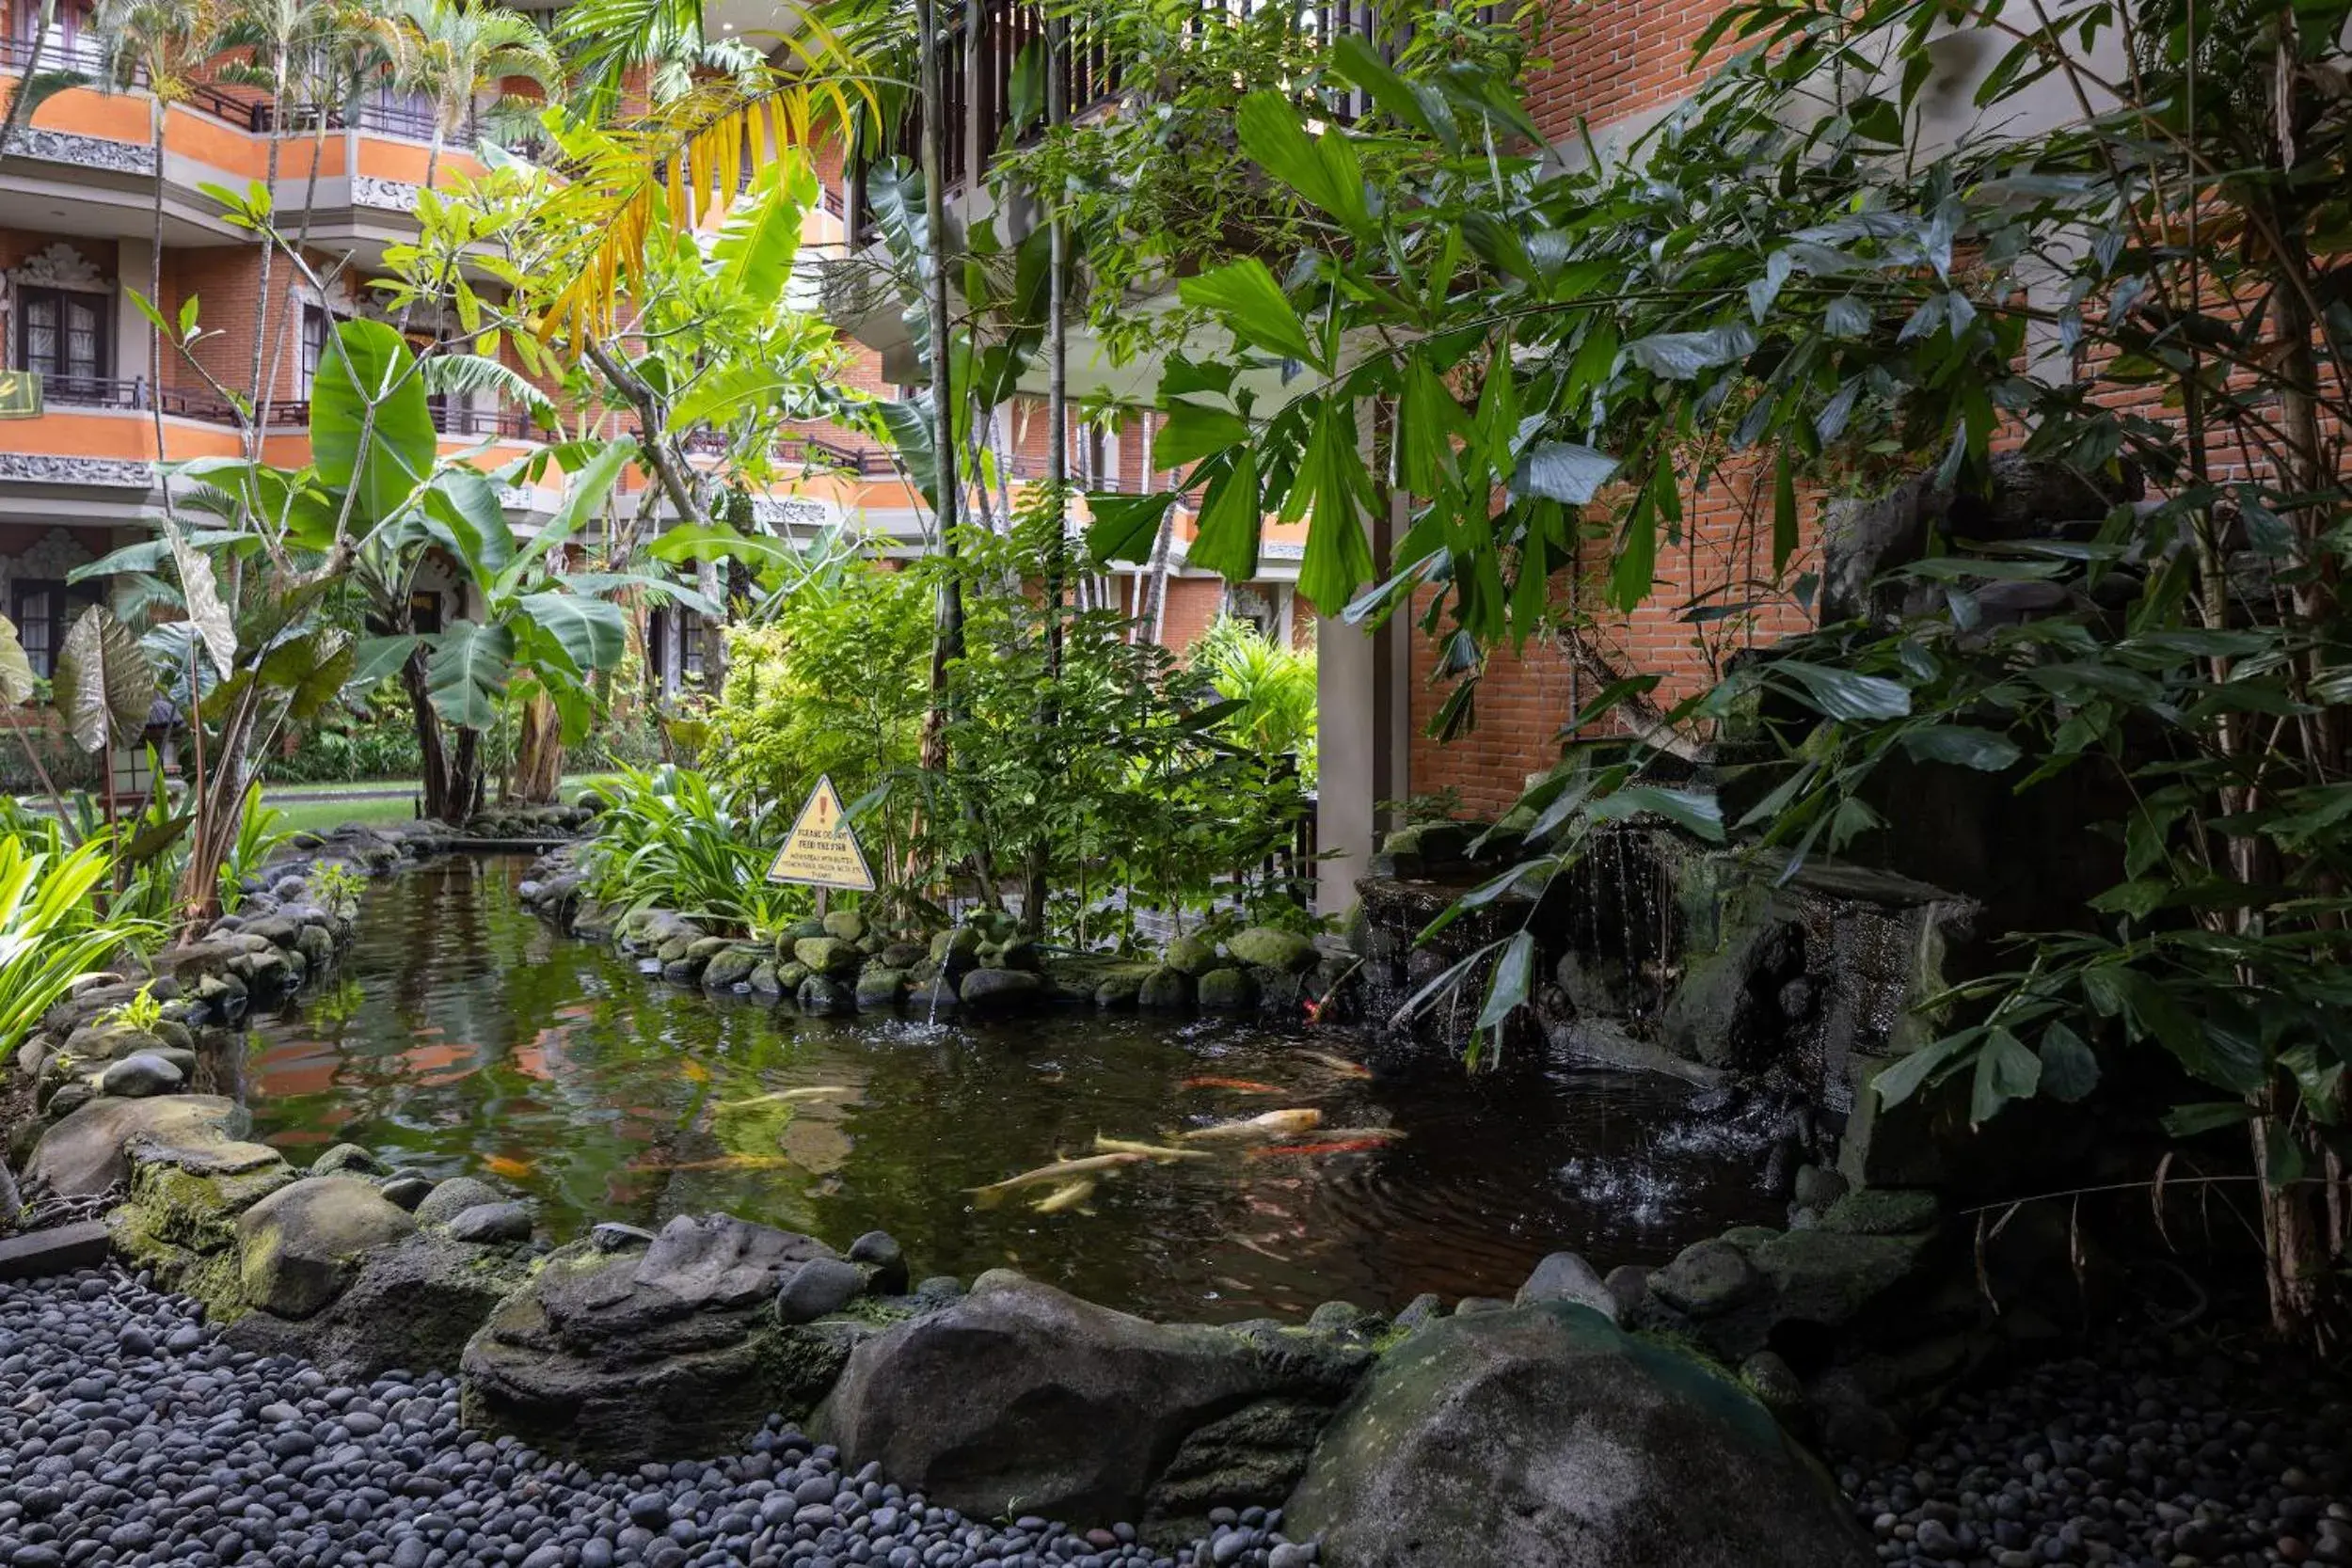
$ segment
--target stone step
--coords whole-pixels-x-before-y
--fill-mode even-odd
[[[94,1266],[104,1262],[110,1251],[110,1236],[104,1221],[95,1219],[0,1239],[0,1280],[37,1278]]]

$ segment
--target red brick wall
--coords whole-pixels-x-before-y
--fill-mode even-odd
[[[1170,577],[1167,585],[1166,611],[1162,630],[1161,644],[1181,655],[1191,647],[1216,620],[1224,604],[1225,585],[1222,578],[1212,577]]]
[[[1610,549],[1597,542],[1551,584],[1553,605],[1617,671],[1661,675],[1656,700],[1668,706],[1712,683],[1738,648],[1801,629],[1805,623],[1792,606],[1776,602],[1748,618],[1693,623],[1687,618],[1696,594],[1718,606],[1752,597],[1730,585],[1770,577],[1770,499],[1744,480],[1684,497],[1682,539],[1661,546],[1650,599],[1628,616],[1601,609]],[[1553,644],[1493,652],[1483,673],[1472,731],[1442,745],[1425,734],[1449,691],[1431,683],[1437,645],[1416,630],[1413,642],[1410,781],[1415,795],[1454,789],[1466,810],[1490,817],[1509,808],[1531,775],[1558,760],[1561,729],[1596,689]],[[1581,120],[1594,129],[1661,109],[1694,90],[1691,45],[1721,7],[1721,0],[1679,0],[1638,5],[1629,0],[1554,5],[1527,92],[1534,119],[1554,140],[1572,137]],[[1802,549],[1813,547],[1813,517],[1806,515]]]
[[[1700,32],[1724,7],[1720,0],[1553,0],[1524,93],[1535,123],[1555,142],[1573,135],[1581,119],[1596,129],[1673,103],[1690,92],[1692,50]],[[1719,60],[1731,52],[1720,46],[1710,58]]]

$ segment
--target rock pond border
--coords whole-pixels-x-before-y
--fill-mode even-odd
[[[162,1287],[194,1298],[234,1347],[306,1357],[332,1378],[455,1368],[467,1423],[606,1470],[726,1450],[778,1415],[931,1500],[973,1517],[1044,1514],[1087,1529],[1131,1524],[1153,1544],[1215,1539],[1203,1560],[1307,1564],[1315,1555],[1271,1533],[1287,1504],[1293,1533],[1322,1533],[1341,1563],[1545,1560],[1565,1565],[1865,1563],[1868,1550],[1790,1433],[1871,1439],[1890,1404],[1981,1363],[1975,1351],[1904,1352],[1936,1296],[1937,1212],[1924,1194],[1825,1192],[1800,1229],[1739,1231],[1692,1247],[1662,1268],[1597,1275],[1572,1253],[1548,1258],[1512,1301],[1420,1299],[1391,1320],[1334,1301],[1303,1323],[1160,1324],[1095,1306],[1013,1273],[916,1280],[896,1242],[875,1231],[845,1247],[722,1214],[677,1216],[654,1232],[613,1222],[549,1249],[535,1243],[530,1206],[475,1176],[434,1180],[341,1144],[302,1170],[254,1142],[244,1108],[203,1088],[193,1030],[282,994],[333,960],[353,931],[352,881],[469,841],[424,825],[414,831],[344,830],[307,846],[203,942],[158,956],[150,990],[164,1016],[128,1030],[117,1012],[141,990],[134,975],[86,990],[54,1014],[26,1058],[44,1113],[24,1170],[37,1195],[109,1196],[113,1249]],[[1312,942],[1276,931],[1173,945],[1163,964],[1063,969],[983,917],[912,951],[840,914],[757,953],[654,912],[610,924],[580,902],[560,851],[526,887],[532,904],[575,933],[621,942],[669,981],[795,999],[817,1012],[953,1003],[974,1015],[1062,1001],[1124,1005],[1295,1008],[1331,972]],[[1689,1507],[1692,1463],[1738,1480],[1738,1508]],[[1834,1333],[1874,1359],[1825,1368],[1782,1351]],[[501,841],[577,822],[501,823]]]

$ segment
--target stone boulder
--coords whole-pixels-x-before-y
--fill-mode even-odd
[[[469,1209],[503,1202],[507,1196],[485,1181],[469,1177],[453,1177],[438,1182],[413,1209],[419,1223],[429,1226],[446,1226]]]
[[[68,1197],[98,1195],[127,1180],[131,1168],[126,1149],[135,1139],[158,1147],[189,1148],[238,1140],[250,1129],[250,1117],[243,1107],[225,1098],[214,1096],[161,1096],[136,1100],[101,1099],[88,1102],[50,1127],[41,1136],[24,1172],[26,1187]]]
[[[456,1370],[466,1345],[505,1297],[528,1280],[529,1266],[518,1259],[428,1233],[416,1233],[366,1252],[347,1284],[330,1304],[307,1318],[287,1319],[266,1309],[249,1310],[230,1323],[224,1336],[232,1346],[262,1354],[288,1354],[307,1358],[336,1382],[364,1382],[394,1367],[417,1372]]]
[[[187,1075],[175,1061],[156,1051],[139,1051],[108,1065],[100,1075],[97,1085],[101,1094],[121,1098],[143,1098],[171,1094],[184,1085]]]
[[[772,1412],[803,1413],[828,1388],[862,1329],[853,1323],[780,1324],[773,1310],[780,1282],[808,1260],[834,1257],[820,1242],[723,1215],[674,1217],[649,1243],[614,1227],[554,1251],[525,1286],[504,1300],[465,1349],[462,1363],[462,1406],[469,1425],[515,1436],[600,1468],[729,1449]]]
[[[288,1320],[309,1317],[335,1299],[358,1271],[368,1251],[399,1240],[416,1230],[416,1220],[361,1179],[340,1176],[308,1178],[282,1187],[246,1210],[238,1221],[239,1273],[245,1303]]]
[[[1470,1564],[1544,1564],[1548,1568],[1861,1568],[1874,1560],[1825,1476],[1786,1437],[1766,1409],[1730,1379],[1659,1344],[1625,1334],[1588,1307],[1554,1301],[1447,1320],[1424,1329],[1387,1354],[1326,1433],[1286,1511],[1284,1531],[1297,1538],[1321,1535],[1327,1559],[1357,1568],[1464,1568]]]
[[[227,1321],[244,1309],[236,1262],[239,1216],[259,1201],[296,1180],[296,1174],[278,1151],[262,1145],[229,1140],[206,1141],[182,1146],[135,1138],[127,1148],[131,1170],[128,1200],[106,1216],[114,1248],[134,1266],[151,1271],[160,1286],[203,1300],[217,1321]]]
[[[961,1006],[975,1016],[1000,1016],[1028,1010],[1043,1001],[1046,986],[1039,974],[1024,969],[977,969],[963,976],[959,993]]]
[[[1155,1535],[1181,1536],[1215,1507],[1277,1504],[1300,1471],[1308,1446],[1369,1359],[1367,1353],[1300,1334],[1156,1324],[1088,1303],[1007,1271],[993,1271],[944,1308],[880,1334],[859,1346],[812,1426],[857,1465],[874,1460],[898,1483],[977,1517],[1031,1512],[1090,1526],[1141,1518]]]
[[[1688,1335],[1728,1362],[1738,1362],[1766,1348],[1786,1348],[1792,1335],[1813,1343],[1831,1337],[1861,1347],[1903,1337],[1931,1283],[1931,1257],[1933,1236],[1856,1234],[1824,1228],[1781,1232],[1745,1227],[1693,1244],[1646,1280],[1647,1297],[1632,1317],[1635,1324]]]

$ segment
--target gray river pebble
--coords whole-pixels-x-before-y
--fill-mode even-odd
[[[1905,1459],[1879,1465],[1849,1465],[1838,1477],[1884,1564],[1950,1564],[1957,1568],[2255,1568],[2309,1563],[2352,1566],[2352,1401],[2322,1379],[2296,1379],[2260,1365],[2144,1345],[2102,1360],[2050,1362],[1998,1388],[1942,1402]]]
[[[883,1480],[874,1465],[845,1476],[836,1454],[772,1418],[737,1455],[647,1465],[627,1475],[596,1474],[503,1437],[490,1441],[461,1427],[454,1380],[393,1370],[361,1386],[337,1386],[306,1362],[231,1351],[202,1325],[202,1307],[112,1269],[0,1287],[0,1568],[127,1568],[237,1563],[299,1568],[389,1563],[394,1568],[956,1568],[983,1561],[1023,1568],[1311,1568],[1317,1549],[1281,1537],[1279,1513],[1218,1512],[1210,1537],[1166,1556],[1139,1544],[1131,1526],[1078,1532],[1034,1516],[988,1525],[936,1507]]]

